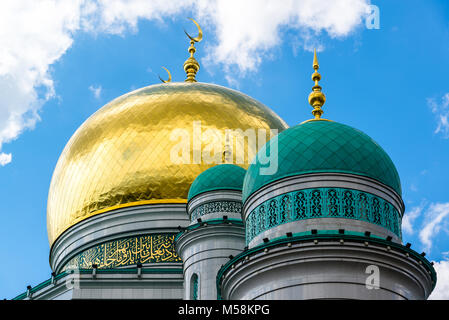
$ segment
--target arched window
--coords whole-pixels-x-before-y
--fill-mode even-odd
[[[190,283],[190,299],[193,300],[198,300],[199,296],[198,298],[199,283],[198,276],[196,273],[192,275]]]
[[[257,235],[262,232],[267,228],[268,228],[270,224],[269,221],[269,217],[266,216],[265,204],[262,204],[259,209],[259,214],[255,216],[255,220],[256,230],[255,235]]]
[[[344,193],[343,204],[343,208],[344,216],[350,218],[354,218],[355,216],[354,200],[353,193],[349,190],[345,190]]]
[[[377,198],[373,198],[372,210],[374,221],[372,221],[376,224],[381,224],[380,215],[380,209],[381,209],[379,200]]]
[[[307,202],[307,200],[304,192],[301,191],[297,193],[295,197],[295,219],[298,220],[306,218]]]
[[[270,201],[268,210],[269,216],[269,228],[273,227],[277,225],[276,212],[277,206],[276,199],[275,201],[274,199]]]
[[[282,196],[280,209],[279,216],[279,222],[282,223],[288,222],[291,221],[290,218],[290,205],[291,207],[290,200],[290,195],[288,194]]]
[[[384,214],[383,212],[385,219],[385,225],[389,230],[393,229],[391,227],[391,218],[390,207],[388,203],[386,201],[384,204]]]
[[[321,195],[321,191],[317,189],[316,189],[311,192],[311,217],[320,217],[322,214]]]
[[[334,189],[329,189],[327,192],[327,199],[328,215],[334,217],[335,217],[339,216],[339,198],[336,190]]]
[[[360,219],[370,221],[369,212],[369,208],[368,201],[367,197],[365,193],[359,193],[358,197],[359,213],[358,215]]]

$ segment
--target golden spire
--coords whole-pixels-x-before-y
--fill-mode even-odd
[[[323,115],[323,111],[321,108],[324,104],[326,100],[325,95],[321,91],[321,86],[317,83],[321,80],[321,76],[318,72],[319,66],[316,52],[316,48],[314,51],[313,69],[316,71],[312,75],[312,79],[315,83],[312,89],[313,89],[308,98],[309,104],[315,109],[311,112],[315,116],[314,120],[326,120],[321,118],[322,113]]]
[[[190,52],[190,57],[185,61],[184,65],[184,69],[187,74],[187,79],[184,81],[189,82],[197,82],[195,78],[196,74],[199,70],[200,66],[198,62],[194,57],[194,53],[196,52],[196,48],[194,46],[195,42],[200,42],[202,39],[202,32],[201,28],[198,23],[194,20],[190,18],[189,19],[194,22],[197,27],[199,32],[197,37],[192,37],[184,30],[187,36],[189,37],[190,41],[190,46],[188,49],[189,54]]]

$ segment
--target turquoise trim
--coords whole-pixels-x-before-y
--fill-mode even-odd
[[[432,282],[432,291],[437,283],[437,275],[435,270],[431,263],[424,257],[415,251],[400,244],[386,240],[377,236],[366,237],[363,233],[359,232],[345,231],[345,234],[340,234],[338,230],[317,230],[317,234],[312,234],[311,231],[303,232],[294,234],[290,237],[284,236],[274,239],[270,242],[261,244],[253,248],[244,251],[229,261],[221,267],[217,274],[216,280],[217,292],[217,299],[222,301],[221,290],[221,283],[223,276],[233,265],[251,254],[262,251],[266,248],[271,248],[279,246],[283,246],[289,243],[304,242],[316,240],[349,240],[359,242],[364,242],[380,244],[403,251],[408,254],[417,261],[421,261],[426,268],[430,271]]]
[[[363,176],[374,179],[392,188],[401,196],[401,187],[399,175],[390,157],[376,142],[363,132],[346,125],[335,122],[323,121],[311,121],[285,130],[265,144],[258,153],[255,162],[249,166],[244,182],[242,194],[244,203],[254,192],[267,185],[286,177],[301,175],[311,173],[345,173]],[[261,169],[266,168],[268,165],[259,160],[261,155],[278,156],[277,170],[274,174],[263,175]],[[277,149],[273,148],[277,142]]]
[[[401,216],[395,207],[390,203],[382,198],[369,193],[351,189],[343,188],[317,188],[313,189],[305,189],[282,194],[267,200],[255,208],[246,218],[245,224],[246,228],[246,242],[247,244],[258,235],[265,231],[286,223],[316,218],[343,218],[364,221],[378,225],[392,232],[401,239]]]
[[[30,290],[32,294],[33,293],[36,292],[41,289],[46,287],[51,284],[51,278],[50,278],[37,285]],[[28,291],[25,292],[11,299],[12,300],[21,300],[27,297],[27,293]],[[66,276],[68,274],[65,272],[63,272],[55,276],[55,281],[56,281]]]
[[[219,190],[231,190],[242,191],[243,182],[246,172],[243,168],[233,164],[221,164],[210,168],[199,174],[190,187],[188,195],[188,201],[200,194],[207,192]]]

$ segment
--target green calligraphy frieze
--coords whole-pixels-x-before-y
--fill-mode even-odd
[[[101,269],[115,268],[124,266],[148,263],[181,262],[181,258],[177,255],[174,246],[174,242],[175,234],[153,234],[149,235],[125,238],[103,243],[86,250],[74,257],[65,265],[64,269],[71,268],[90,269],[94,263]]]

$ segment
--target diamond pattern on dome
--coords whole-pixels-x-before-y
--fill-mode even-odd
[[[249,167],[245,178],[243,190],[243,201],[262,186],[285,177],[316,172],[340,172],[366,176],[377,180],[393,188],[397,193],[401,194],[400,178],[392,161],[385,151],[372,139],[362,132],[349,126],[335,122],[323,121],[311,121],[291,128],[281,133],[273,139],[277,139],[278,145],[278,171],[273,175],[260,175],[261,164],[257,161]],[[270,154],[270,143],[267,143],[258,153]]]
[[[203,161],[193,163],[193,123],[200,120],[203,133],[207,129],[216,129],[222,132],[227,129],[271,129],[277,129],[281,131],[287,127],[284,121],[268,108],[250,97],[237,91],[216,85],[200,83],[169,83],[146,87],[117,98],[100,109],[84,122],[71,138],[62,152],[55,169],[50,187],[47,209],[47,226],[50,245],[69,227],[91,216],[121,207],[149,203],[186,203],[189,188],[194,179],[202,172],[214,165]],[[191,163],[177,164],[171,161],[171,150],[183,143],[181,135],[173,136],[174,130],[179,130],[189,136],[190,146],[188,147]],[[245,149],[245,155],[257,153],[253,146]],[[214,144],[214,150],[219,150],[225,146]],[[247,155],[242,166],[247,167],[249,163]]]
[[[197,195],[208,191],[219,190],[242,190],[243,182],[246,170],[236,165],[230,164],[221,164],[208,169],[200,174],[194,181],[191,186],[189,190],[188,196],[188,200],[190,200]]]

